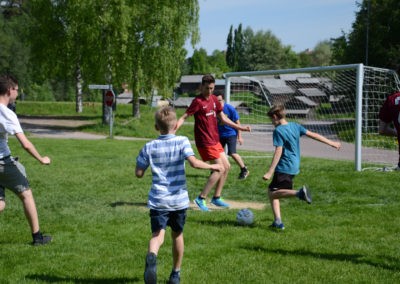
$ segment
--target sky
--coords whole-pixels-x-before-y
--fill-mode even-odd
[[[254,32],[270,30],[277,38],[281,40],[282,45],[290,45],[295,52],[300,52],[308,49],[312,49],[320,42],[332,38],[336,38],[342,35],[342,31],[346,33],[350,32],[352,24],[355,20],[355,14],[358,8],[355,0],[199,0],[200,10],[199,26],[200,28],[200,42],[194,47],[197,49],[204,48],[209,56],[215,50],[225,50],[227,37],[231,24],[235,30],[241,22],[243,29],[250,27]],[[193,53],[193,49],[188,42],[185,47],[188,51],[190,57]]]

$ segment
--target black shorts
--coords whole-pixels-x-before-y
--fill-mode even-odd
[[[275,191],[281,189],[293,189],[293,180],[295,176],[293,175],[283,173],[275,172],[271,184],[270,182],[269,189],[271,191]]]
[[[150,209],[151,227],[152,233],[158,232],[162,229],[166,229],[167,225],[171,227],[172,231],[177,232],[182,232],[185,224],[186,216],[186,209],[174,211],[165,211]]]
[[[231,136],[227,137],[222,137],[220,138],[220,142],[223,148],[226,144],[227,145],[228,151],[228,155],[236,154],[237,150],[236,151],[237,140],[237,136]]]

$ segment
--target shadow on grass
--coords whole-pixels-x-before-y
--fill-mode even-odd
[[[243,246],[242,249],[253,250],[259,252],[271,253],[283,255],[290,255],[312,257],[318,259],[322,259],[334,261],[342,261],[351,262],[355,264],[365,264],[379,268],[395,271],[400,271],[400,259],[392,257],[384,256],[366,256],[359,254],[328,253],[321,253],[302,250],[295,250],[273,249],[269,249],[259,246]],[[370,259],[374,257],[374,260]]]
[[[199,224],[200,225],[206,225],[214,227],[238,227],[249,228],[253,228],[257,227],[257,224],[255,223],[251,224],[253,225],[249,225],[243,226],[245,225],[239,225],[236,220],[194,220],[190,222],[195,222]]]
[[[63,277],[51,275],[46,275],[34,274],[32,275],[27,275],[26,278],[32,280],[36,281],[40,281],[48,283],[68,282],[75,283],[83,283],[81,284],[88,283],[98,284],[113,283],[126,283],[139,282],[143,282],[143,280],[136,277],[134,278],[90,278],[68,277]]]
[[[120,201],[116,201],[118,202],[111,203],[110,206],[114,208],[120,206],[130,206],[143,207],[147,207],[147,203],[143,202],[132,202]]]

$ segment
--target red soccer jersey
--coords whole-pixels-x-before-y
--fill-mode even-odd
[[[195,133],[195,142],[197,147],[208,147],[216,145],[219,141],[219,136],[217,124],[217,120],[216,115],[222,111],[221,105],[216,96],[212,95],[207,99],[201,95],[197,95],[194,99],[189,107],[186,111],[187,116],[194,115],[195,121],[194,131]]]
[[[379,115],[379,119],[387,123],[393,122],[394,125],[397,131],[397,137],[400,144],[400,92],[391,95],[388,97],[380,110]]]

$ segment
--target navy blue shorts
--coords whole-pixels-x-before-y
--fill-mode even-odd
[[[227,137],[222,137],[220,138],[220,142],[223,148],[226,144],[227,145],[228,151],[228,155],[236,154],[237,152],[236,148],[237,142],[237,136],[231,136]]]
[[[185,209],[174,211],[165,211],[150,209],[151,227],[152,233],[158,232],[162,229],[166,229],[167,225],[171,227],[172,231],[177,232],[182,232],[185,224],[186,217],[186,213],[187,209]]]
[[[275,172],[271,184],[270,182],[269,189],[271,191],[276,191],[280,189],[293,189],[293,183],[294,175],[287,174],[283,173]]]

